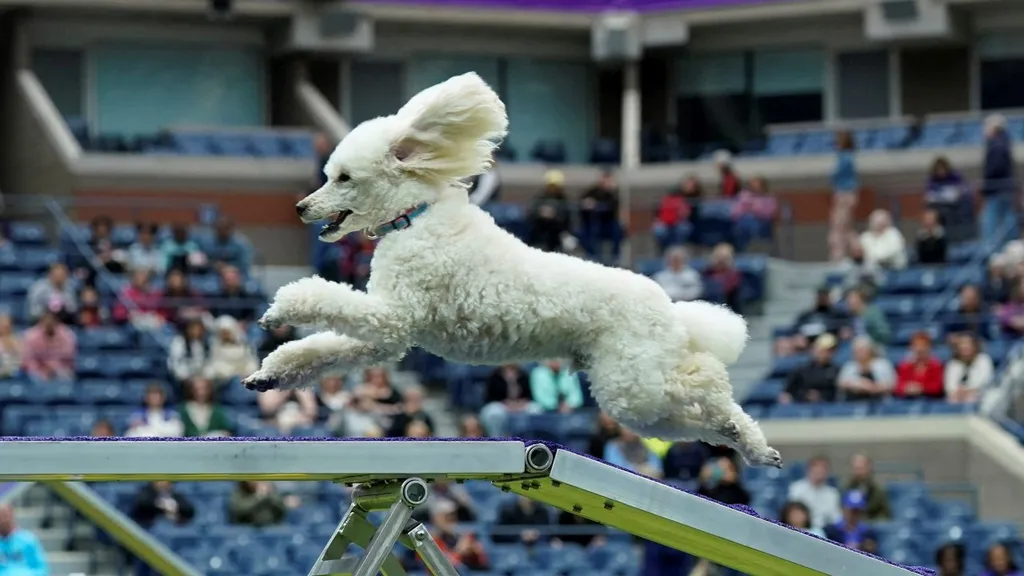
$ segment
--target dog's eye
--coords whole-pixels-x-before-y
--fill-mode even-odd
[[[341,173],[338,178],[338,182],[343,183],[350,181],[350,175],[349,175],[345,173]]]

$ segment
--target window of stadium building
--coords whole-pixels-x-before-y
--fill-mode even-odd
[[[823,119],[825,63],[823,51],[813,50],[778,50],[686,55],[677,62],[676,103],[681,141],[693,145],[716,144],[731,144],[742,146],[750,140],[762,137],[764,128],[772,124],[818,121]]]
[[[38,48],[32,52],[32,67],[43,86],[52,99],[59,112],[66,118],[83,117],[85,95],[83,81],[83,51],[72,49],[54,49]]]
[[[980,63],[979,69],[980,85],[980,105],[984,109],[1024,108],[1024,85],[1020,80],[1024,75],[1024,39],[1002,36],[992,36],[981,39],[976,50]]]
[[[587,160],[596,112],[596,83],[591,65],[587,62],[574,62],[524,58],[443,56],[445,57],[418,57],[408,66],[407,83],[409,95],[456,75],[474,70],[499,93],[506,104],[512,129],[508,138],[509,146],[526,156],[541,141],[558,141],[565,146],[567,161],[583,163]]]

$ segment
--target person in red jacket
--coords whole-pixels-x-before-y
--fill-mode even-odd
[[[653,226],[653,232],[660,249],[664,252],[668,247],[685,244],[690,240],[694,230],[693,224],[696,218],[697,205],[703,193],[700,181],[694,176],[689,176],[680,182],[679,187],[671,191],[663,197],[659,205],[655,222]]]
[[[932,354],[932,339],[926,332],[919,332],[912,337],[910,345],[910,356],[897,366],[897,381],[894,391],[894,396],[901,398],[944,398],[943,378],[944,370],[942,362]]]

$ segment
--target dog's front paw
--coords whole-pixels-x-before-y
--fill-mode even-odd
[[[324,320],[319,310],[325,303],[329,302],[332,294],[332,283],[317,276],[313,276],[290,283],[280,288],[275,295],[272,305],[257,323],[265,330],[269,330],[286,325],[299,326],[316,325]]]
[[[783,461],[781,455],[778,450],[769,447],[762,451],[744,454],[744,458],[748,464],[756,466],[768,466],[781,469],[783,465]]]
[[[265,373],[261,370],[256,372],[242,380],[241,383],[246,389],[259,392],[264,392],[278,388],[279,381]]]

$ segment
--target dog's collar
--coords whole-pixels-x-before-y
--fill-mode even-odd
[[[428,204],[424,203],[415,207],[394,219],[365,229],[364,233],[367,238],[371,240],[376,240],[391,232],[401,230],[410,227],[414,219],[422,215],[427,210]]]

